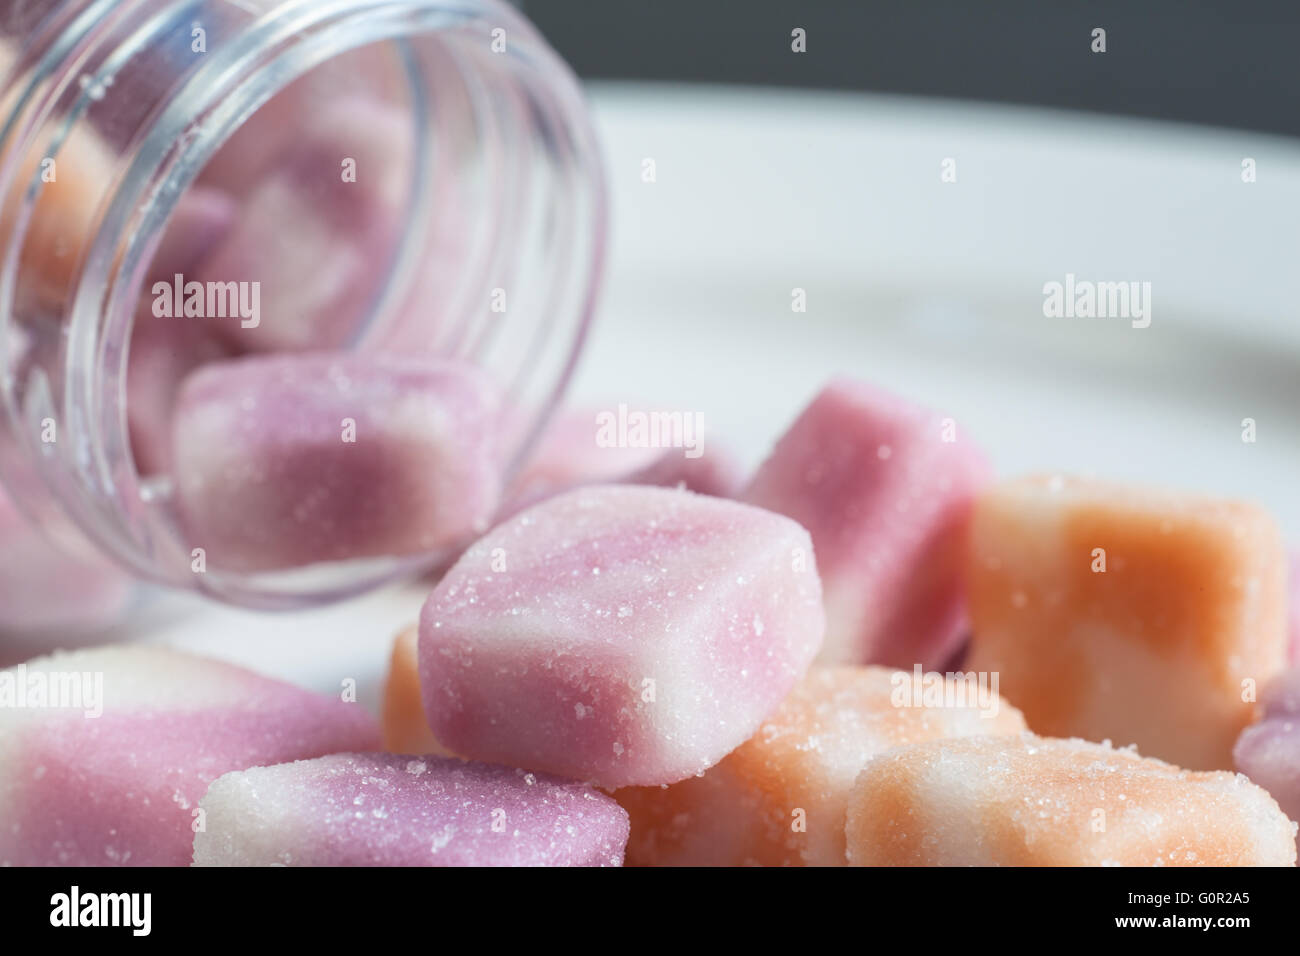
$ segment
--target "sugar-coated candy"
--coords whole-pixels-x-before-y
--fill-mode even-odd
[[[1265,686],[1261,699],[1263,719],[1245,729],[1236,744],[1234,753],[1235,767],[1269,792],[1293,820],[1300,820],[1300,666],[1293,666]]]
[[[335,755],[230,773],[216,779],[201,802],[207,824],[194,838],[194,864],[202,866],[621,866],[628,830],[627,815],[612,798],[587,785],[506,767],[428,756],[342,752]]]
[[[877,667],[838,666],[812,669],[752,737],[703,774],[663,788],[647,787],[625,788],[614,793],[632,819],[627,856],[628,865],[730,866],[745,865],[845,866],[845,817],[849,792],[859,772],[872,757],[894,747],[940,737],[1017,733],[1026,729],[1021,714],[973,675],[917,674]]]
[[[32,311],[59,315],[69,303],[83,255],[96,222],[99,201],[113,175],[113,156],[101,138],[94,132],[78,124],[52,157],[44,154],[45,145],[34,146],[24,155],[6,156],[7,161],[18,163],[11,192],[0,198],[0,227],[8,235],[19,222],[29,189],[36,190],[34,202],[26,219],[15,288],[18,312]]]
[[[557,773],[608,787],[669,784],[707,769],[752,734],[805,672],[821,641],[825,617],[808,533],[788,518],[735,502],[679,490],[634,486],[592,486],[555,497],[502,523],[468,549],[429,596],[420,617],[419,666],[426,713],[435,738],[460,756]]]
[[[260,314],[254,319],[210,317],[212,325],[240,350],[311,350],[343,347],[365,328],[370,309],[383,293],[383,281],[396,255],[402,198],[411,173],[409,118],[399,111],[368,101],[346,97],[322,108],[305,136],[284,154],[248,196],[234,225],[196,268],[194,278],[202,282],[257,282]]]
[[[568,490],[572,485],[612,481],[627,473],[650,464],[660,456],[661,450],[616,444],[598,444],[597,437],[599,416],[607,410],[591,406],[578,406],[559,410],[549,421],[538,440],[536,447],[517,478],[517,483],[522,486],[544,486],[553,491]]]
[[[144,292],[137,308],[128,354],[126,409],[131,445],[137,469],[144,475],[156,475],[171,469],[171,417],[180,384],[191,371],[209,361],[230,357],[235,353],[203,318],[188,316],[174,305],[177,275],[181,276],[182,290],[188,274],[226,233],[234,223],[238,205],[223,191],[197,185],[181,196],[151,262]],[[165,309],[159,302],[165,297]]]
[[[413,625],[400,633],[395,639],[390,658],[390,664],[383,691],[382,718],[385,749],[394,753],[451,755],[434,737],[424,713],[419,681],[418,652],[418,627]]]
[[[0,667],[20,661],[58,641],[60,646],[72,646],[118,622],[137,594],[131,575],[97,551],[85,538],[47,520],[50,515],[36,456],[25,445],[24,426],[18,421],[0,421],[0,648]],[[26,379],[36,364],[41,345],[18,327],[0,330],[0,351],[8,350],[16,380]],[[30,426],[43,432],[45,427],[37,421]]]
[[[1044,476],[1003,482],[980,498],[973,523],[969,572],[973,634],[969,669],[1001,672],[1001,691],[1020,709],[1034,732],[1137,745],[1142,753],[1194,769],[1230,769],[1233,743],[1254,714],[1252,686],[1261,686],[1283,667],[1285,651],[1285,555],[1272,517],[1249,504],[1098,481]]]
[[[204,318],[185,315],[183,307],[174,301],[178,275],[182,291],[189,274],[231,228],[237,216],[237,202],[223,191],[196,185],[181,196],[150,264],[131,335],[128,355],[126,412],[133,455],[140,474],[157,475],[171,469],[171,417],[180,384],[189,373],[206,362],[233,356],[234,351]]]
[[[222,662],[155,647],[113,646],[42,657],[0,672],[0,780],[0,865],[188,865],[198,802],[214,779],[226,772],[346,750],[375,749],[379,730],[361,706],[314,693]]]
[[[344,129],[351,128],[371,116],[410,109],[405,97],[409,94],[408,64],[402,52],[390,44],[379,43],[343,51],[283,87],[237,128],[200,172],[198,181],[243,196],[255,191],[259,184],[289,163],[307,145],[339,140],[333,127],[342,115]],[[342,159],[360,155],[350,150],[334,158],[333,174],[339,177]],[[351,110],[357,114],[354,119],[344,115]]]
[[[1260,700],[1262,717],[1284,717],[1300,715],[1300,667],[1290,667],[1265,685]]]
[[[688,457],[683,449],[675,448],[666,451],[650,448],[599,445],[595,439],[599,412],[586,409],[562,411],[555,416],[544,431],[537,448],[511,484],[497,519],[503,520],[547,498],[586,485],[611,483],[634,484],[676,488],[722,497],[737,497],[743,485],[743,474],[737,461],[729,451],[711,442],[708,450],[695,457]]]
[[[505,495],[501,518],[505,518],[545,499],[584,484],[617,482],[628,474],[653,464],[661,454],[658,450],[635,447],[605,446],[596,443],[597,417],[602,411],[592,406],[560,409],[549,421],[539,437],[531,454],[511,483]]]
[[[229,570],[264,570],[365,557],[433,553],[484,528],[497,504],[499,481],[494,443],[495,396],[483,375],[468,365],[440,361],[365,354],[302,353],[251,357],[204,365],[184,382],[173,421],[177,499],[192,548],[204,548],[208,566]]]
[[[149,284],[146,291],[151,298],[155,295],[154,282],[172,283],[177,272],[186,277],[202,261],[226,235],[238,219],[239,206],[235,199],[223,191],[211,187],[193,186],[180,197],[163,234],[148,270]]]
[[[1241,775],[1227,772],[1192,772],[1133,752],[1077,739],[1053,739],[1024,735],[933,740],[893,750],[869,762],[852,788],[845,831],[851,865],[970,866],[1291,866],[1296,862],[1295,828],[1268,793]]]
[[[169,471],[172,465],[173,410],[181,384],[190,373],[207,362],[222,360],[232,357],[231,349],[200,323],[188,318],[159,318],[149,315],[137,316],[131,339],[127,370],[127,417],[132,450],[137,468],[141,474],[154,475]]]
[[[644,467],[623,476],[620,480],[625,483],[684,488],[697,493],[722,497],[737,497],[744,483],[740,465],[729,453],[715,444],[711,444],[708,451],[695,458],[688,457],[678,448],[663,453],[655,461]]]
[[[1287,600],[1289,611],[1288,631],[1289,635],[1288,660],[1291,664],[1300,664],[1300,553],[1292,553],[1289,557],[1288,596]]]
[[[790,516],[809,530],[815,545],[826,601],[827,637],[819,660],[824,663],[874,663],[909,668],[918,663],[927,668],[943,665],[961,641],[966,624],[962,574],[966,531],[973,495],[986,479],[988,469],[982,453],[952,420],[914,406],[882,390],[853,381],[837,379],[821,391],[778,442],[741,499]]]
[[[52,541],[17,508],[4,489],[0,487],[0,637],[35,634],[46,635],[56,632],[89,631],[112,622],[127,609],[134,590],[130,575],[101,556],[83,551],[76,551]]]

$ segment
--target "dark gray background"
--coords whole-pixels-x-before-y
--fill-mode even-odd
[[[1202,123],[1300,136],[1300,1],[1104,0],[1089,3],[1049,0],[590,0],[524,0],[523,9],[583,78],[650,79],[868,90],[1032,104]],[[807,30],[807,54],[790,52],[790,30],[797,25]],[[1091,30],[1105,27],[1108,53],[1091,53]]]

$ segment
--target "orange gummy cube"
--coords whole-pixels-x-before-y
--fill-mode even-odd
[[[1296,859],[1295,828],[1268,793],[1237,773],[1188,771],[1132,752],[1081,740],[1049,739],[1025,735],[934,740],[894,750],[871,761],[853,786],[847,809],[847,853],[851,866],[1200,866],[1293,865]]]
[[[913,674],[881,667],[838,666],[812,669],[754,736],[705,773],[665,787],[630,787],[614,792],[632,819],[627,865],[727,866],[732,865],[845,865],[844,824],[849,791],[860,770],[876,754],[907,743],[957,735],[1017,733],[1025,728],[1021,714],[988,687],[984,696],[976,697],[976,684],[926,674],[953,706],[945,706],[939,696],[924,698],[913,691]]]
[[[1286,642],[1285,555],[1278,530],[1268,514],[1249,504],[1089,480],[1036,477],[1005,482],[985,492],[976,503],[968,575],[973,636],[968,668],[1000,672],[1000,687],[1037,733],[1137,745],[1142,752],[1193,769],[1230,769],[1233,741],[1254,716],[1254,689],[1283,668]]]
[[[451,755],[435,738],[425,717],[421,695],[418,670],[418,628],[413,624],[401,632],[394,642],[390,660],[390,667],[384,687],[382,709],[382,726],[385,748],[392,753]]]
[[[40,307],[59,316],[72,292],[83,255],[96,223],[100,205],[114,174],[113,155],[94,132],[78,125],[52,156],[39,151],[49,143],[39,142],[17,159],[17,174],[7,194],[0,198],[0,229],[14,229],[23,211],[29,189],[36,189],[35,201],[30,209],[19,260],[21,283],[17,290],[25,308]]]

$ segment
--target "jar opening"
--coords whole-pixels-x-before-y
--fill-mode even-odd
[[[153,16],[128,30],[119,20],[91,39],[43,104],[30,99],[13,110],[29,124],[25,136],[5,144],[6,155],[72,161],[82,221],[58,221],[52,238],[40,236],[51,196],[34,180],[6,234],[5,261],[12,269],[0,316],[9,342],[24,338],[23,357],[6,360],[5,404],[51,500],[95,543],[145,577],[253,606],[292,606],[345,596],[446,559],[447,553],[392,554],[253,573],[194,568],[192,543],[174,506],[167,436],[177,384],[192,367],[245,355],[332,350],[454,359],[474,364],[495,379],[502,393],[500,466],[507,473],[518,467],[568,381],[594,306],[604,240],[604,195],[597,151],[574,79],[524,20],[503,4],[353,1],[333,4],[281,4],[259,18],[232,4],[147,4]],[[43,249],[66,271],[41,287],[31,263]],[[33,440],[32,423],[53,416],[64,435],[51,447]],[[2,194],[21,190],[22,169]]]

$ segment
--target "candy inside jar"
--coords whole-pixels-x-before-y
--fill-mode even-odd
[[[142,578],[255,606],[294,606],[338,598],[444,561],[493,518],[500,489],[518,469],[568,381],[591,316],[604,240],[604,195],[597,151],[576,82],[529,24],[504,4],[358,1],[344,5],[242,4],[209,0],[196,18],[191,4],[125,4],[122,16],[94,25],[71,20],[59,35],[14,22],[8,44],[9,175],[0,185],[4,259],[14,268],[0,298],[0,337],[27,343],[21,365],[7,348],[3,414],[16,451],[0,463],[7,484],[26,487],[21,505],[36,523],[67,539],[79,539]],[[89,52],[58,77],[41,77],[40,44],[58,45],[77,29]],[[54,420],[59,438],[44,443],[36,428]]]

